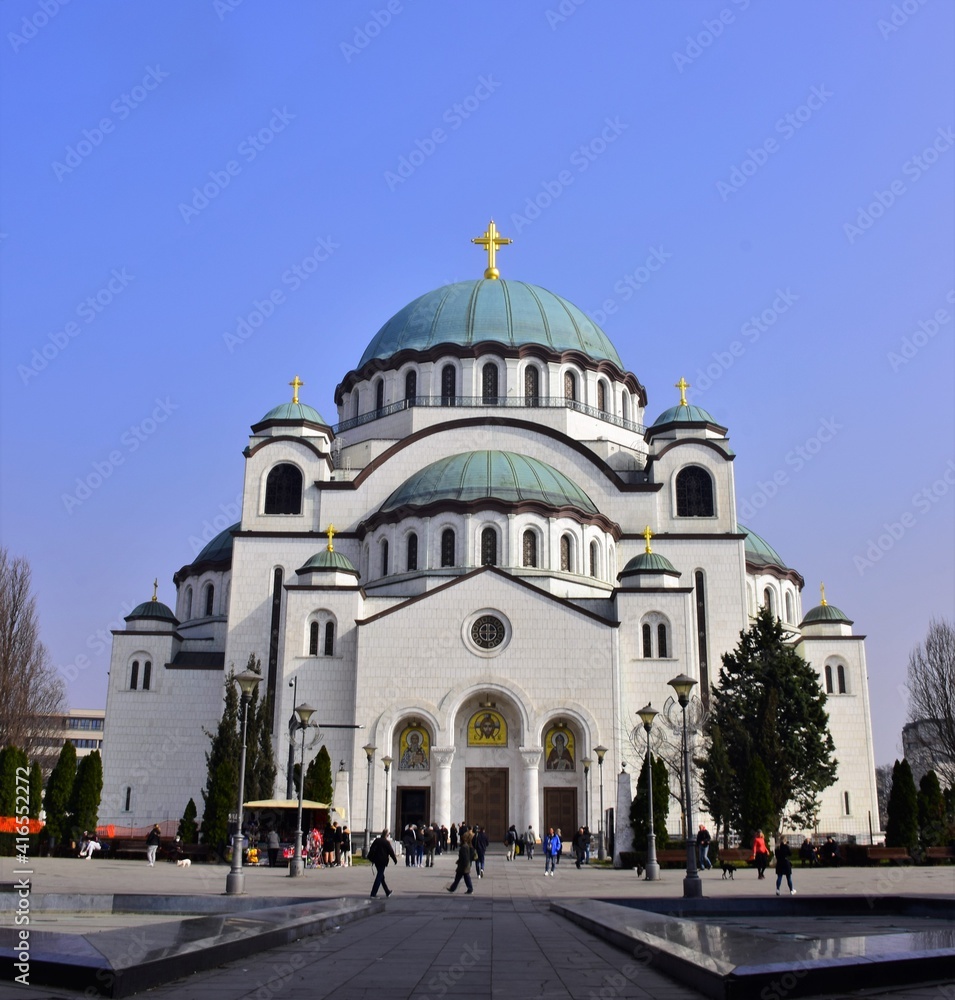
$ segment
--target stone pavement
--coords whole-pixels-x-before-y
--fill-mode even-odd
[[[490,857],[487,878],[476,880],[474,896],[444,892],[453,870],[453,858],[444,856],[433,869],[389,868],[388,880],[395,892],[383,912],[319,937],[305,939],[148,991],[148,998],[232,1000],[314,1000],[331,995],[342,1000],[385,996],[392,1000],[451,997],[521,1000],[525,998],[657,998],[697,1000],[701,995],[550,912],[551,899],[682,896],[682,872],[665,870],[662,881],[648,884],[629,872],[585,868],[579,872],[565,859],[554,879],[543,877],[543,862]],[[36,859],[34,893],[129,892],[219,894],[224,890],[226,867],[197,866],[187,870],[161,864],[150,870],[143,862]],[[955,867],[930,868],[796,870],[795,881],[800,894],[952,895],[955,890]],[[366,895],[372,878],[368,867],[310,871],[301,880],[288,879],[282,870],[252,869],[245,878],[249,894],[290,899]],[[704,892],[708,897],[774,896],[774,881],[759,882],[748,870],[729,882],[712,872],[704,874]],[[951,983],[871,994],[903,1000],[953,1000],[955,980]],[[0,983],[0,998],[76,997],[68,991]],[[12,866],[2,858],[0,881],[10,881]],[[129,915],[129,928],[137,927],[137,916]]]

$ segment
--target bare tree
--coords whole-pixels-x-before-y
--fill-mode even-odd
[[[955,785],[955,624],[949,620],[932,618],[925,641],[917,645],[910,654],[908,663],[909,721],[920,723],[916,730],[925,750],[934,758],[935,769],[946,784]]]
[[[11,560],[6,548],[0,547],[0,692],[0,746],[14,745],[24,749],[31,758],[41,749],[46,726],[44,717],[63,711],[63,686],[39,637],[39,628],[34,597],[31,592],[31,570],[26,560],[18,557]]]

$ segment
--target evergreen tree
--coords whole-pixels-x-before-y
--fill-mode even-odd
[[[664,760],[651,754],[652,761],[654,821],[653,825],[657,849],[664,849],[668,842],[667,821],[669,810],[669,769]],[[647,845],[649,828],[649,806],[647,798],[647,763],[645,757],[638,781],[637,791],[630,808],[630,821],[634,836],[634,845],[636,850],[642,852]]]
[[[780,623],[767,608],[761,608],[751,628],[741,634],[735,651],[723,655],[718,686],[713,688],[712,709],[707,725],[709,748],[707,759],[713,754],[713,732],[719,728],[726,757],[712,762],[713,773],[729,774],[732,821],[742,835],[749,835],[748,827],[762,810],[767,787],[770,806],[759,827],[774,836],[786,817],[794,825],[804,824],[816,807],[819,792],[834,783],[837,766],[825,708],[826,697],[814,669],[793,650]],[[752,774],[757,758],[764,774]],[[742,816],[745,801],[747,817]]]
[[[331,759],[326,747],[323,743],[316,758],[315,800],[330,804],[333,796],[333,785]],[[306,770],[306,779],[309,774]]]
[[[43,792],[43,782],[42,769],[38,760],[34,760],[31,767],[30,774],[29,807],[29,818],[38,819],[42,810]],[[32,856],[38,854],[40,834],[33,834],[30,838],[30,852]]]
[[[197,808],[194,799],[190,798],[186,806],[177,828],[177,834],[181,839],[184,844],[193,844],[198,842]]]
[[[773,826],[776,816],[769,775],[762,761],[758,756],[753,756],[742,781],[741,798],[739,809],[739,831],[748,843],[757,830],[763,830],[767,835],[771,831],[775,832]]]
[[[98,810],[103,786],[102,765],[99,751],[94,750],[79,760],[69,804],[70,821],[72,830],[76,832],[77,838],[85,831],[94,832],[98,819]]]
[[[272,718],[271,701],[267,698],[260,700],[261,683],[254,689],[247,708],[246,745],[245,800],[270,799],[274,792],[276,772],[272,742]],[[261,662],[253,652],[249,657],[245,669],[261,675]],[[237,714],[238,737],[241,750],[241,733],[242,707],[240,698]]]
[[[48,781],[43,806],[46,813],[46,831],[49,838],[51,850],[57,845],[69,840],[71,830],[68,809],[76,776],[76,753],[73,744],[67,741],[64,745]]]
[[[924,775],[920,782],[917,797],[920,845],[924,849],[933,846],[943,846],[946,841],[946,814],[945,801],[937,774],[934,770]]]
[[[887,807],[886,840],[886,847],[904,847],[912,851],[918,844],[918,798],[913,776],[908,762],[903,758],[901,762],[896,760],[893,768],[892,787]]]
[[[19,769],[28,767],[28,760],[25,752],[16,746],[6,746],[0,753],[0,817],[17,817],[17,794],[18,782],[17,777]],[[11,856],[16,853],[16,833],[0,833],[0,855]]]
[[[714,840],[718,843],[722,832],[723,846],[728,848],[730,823],[734,815],[734,775],[720,727],[714,724],[709,730],[709,745],[706,757],[693,759],[701,779],[703,806],[712,818],[715,824]]]
[[[303,790],[303,798],[312,800],[323,801],[328,801],[319,798],[319,755],[316,755],[309,763],[306,769],[305,776],[305,782]],[[295,764],[296,772],[294,778],[294,782],[297,794],[298,784],[298,775],[300,768],[300,764]]]
[[[237,687],[234,681],[234,670],[230,670],[225,685],[223,713],[215,734],[207,733],[212,740],[210,750],[207,756],[207,783],[203,792],[204,808],[201,832],[203,842],[219,849],[223,854],[228,838],[230,817],[234,812],[237,802],[239,757],[241,746],[237,727],[239,698]]]

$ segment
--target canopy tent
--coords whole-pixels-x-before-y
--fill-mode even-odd
[[[266,800],[257,800],[245,802],[242,808],[249,809],[297,809],[299,804],[298,799],[270,799]],[[307,799],[302,799],[302,805],[303,809],[329,809],[329,804]]]

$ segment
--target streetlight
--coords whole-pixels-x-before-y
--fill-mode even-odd
[[[302,875],[304,869],[302,857],[303,847],[302,815],[303,809],[303,797],[305,774],[304,760],[305,746],[305,731],[309,724],[310,719],[316,710],[312,707],[304,703],[295,708],[295,713],[298,718],[298,728],[302,731],[298,795],[297,824],[293,856],[290,862],[289,877],[297,877]]]
[[[240,686],[242,711],[241,738],[241,747],[239,777],[237,831],[233,838],[232,867],[227,877],[226,894],[240,894],[244,892],[244,875],[242,871],[243,854],[245,839],[243,833],[243,809],[246,754],[246,734],[248,705],[257,686],[262,678],[258,673],[247,670],[234,677]]]
[[[287,768],[287,792],[286,797],[289,801],[293,798],[294,788],[294,772],[295,740],[294,738],[297,727],[293,707],[293,711],[289,721],[289,744]],[[288,682],[288,686],[293,689],[292,705],[294,706],[297,702],[297,684],[298,678],[297,676]]]
[[[390,810],[390,780],[389,775],[390,769],[393,759],[389,756],[384,756],[382,760],[385,776],[385,798],[384,827],[390,827],[390,820],[389,816]]]
[[[659,880],[660,872],[656,851],[652,793],[653,789],[652,761],[650,749],[650,733],[653,720],[658,713],[649,702],[645,707],[637,712],[646,731],[647,749],[647,785],[649,812],[649,822],[647,856],[645,869],[646,873],[646,880]]]
[[[591,818],[590,811],[589,780],[589,773],[593,763],[592,758],[586,757],[581,760],[584,768],[585,815],[585,825],[589,833],[591,832],[590,823]]]
[[[371,810],[371,775],[373,758],[377,748],[374,745],[368,744],[362,748],[366,755],[368,767],[367,774],[365,831],[363,856],[367,859],[370,848]]]
[[[682,712],[683,733],[682,738],[682,749],[684,761],[684,780],[686,811],[686,829],[687,867],[684,882],[684,898],[698,898],[702,896],[702,884],[697,870],[696,849],[696,835],[693,826],[692,804],[686,712],[686,707],[689,702],[690,692],[697,682],[685,674],[681,674],[667,683],[676,693]]]
[[[605,860],[606,856],[604,830],[604,797],[603,768],[604,758],[609,748],[599,745],[593,749],[597,755],[599,772],[599,791],[600,811],[598,829],[598,860]]]

